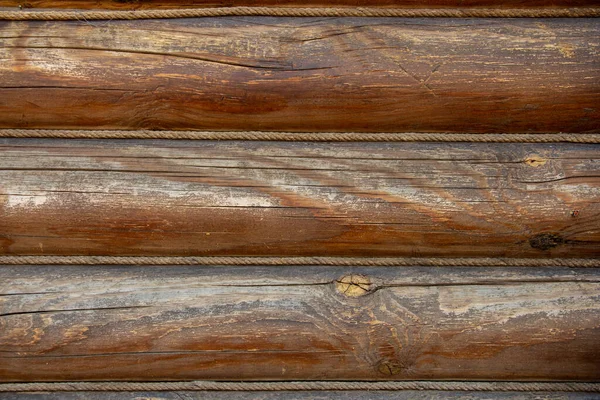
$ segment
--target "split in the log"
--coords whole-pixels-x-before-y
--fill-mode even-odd
[[[568,380],[598,381],[600,348],[600,270],[559,268],[451,268],[237,267],[116,267],[4,266],[0,268],[0,381],[51,381],[104,380],[162,381],[195,379],[228,380]],[[338,283],[344,275],[361,284],[366,281],[378,289],[358,298],[340,294]]]
[[[600,133],[600,76],[597,49],[600,44],[600,22],[596,19],[507,19],[297,18],[242,17],[128,21],[0,22],[0,128],[131,129],[186,129],[288,131],[529,133],[567,132]]]

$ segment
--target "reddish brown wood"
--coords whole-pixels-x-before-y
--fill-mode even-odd
[[[92,129],[109,128],[329,131],[426,131],[487,132],[600,132],[600,72],[597,49],[600,44],[600,22],[594,19],[359,19],[257,18],[208,18],[175,20],[38,22],[0,22],[0,127]]]
[[[249,268],[205,267],[94,267],[6,266],[0,268],[0,381],[125,380],[218,379],[231,380],[343,380],[347,379],[522,380],[600,380],[600,277],[597,269],[417,268],[253,267]],[[345,275],[361,276],[360,282],[370,281],[369,290],[356,298],[338,287]]]
[[[598,145],[549,144],[371,143],[281,143],[275,142],[22,140],[6,139],[0,140],[0,254],[53,255],[285,255],[548,257],[600,257],[600,154]]]

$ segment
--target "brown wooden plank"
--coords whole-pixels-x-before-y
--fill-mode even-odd
[[[195,255],[374,256],[591,257],[600,256],[600,154],[598,145],[558,144],[358,143],[312,143],[187,141],[2,139],[0,143],[0,253],[16,255]]]
[[[0,22],[0,127],[48,128],[116,128],[327,131],[504,132],[600,132],[600,70],[599,66],[600,22],[596,19],[454,19],[292,18],[241,17],[135,21]]]
[[[253,268],[217,267],[97,267],[5,266],[0,269],[0,381],[225,379],[230,380],[426,379],[479,380],[598,380],[600,376],[600,271],[596,269],[424,268],[257,267]],[[349,276],[361,284],[345,286],[342,282]]]
[[[464,8],[469,7],[504,8],[551,7],[566,7],[597,6],[596,0],[429,0],[425,2],[421,0],[29,0],[25,1],[15,0],[0,0],[0,7],[20,7],[24,9],[39,8],[72,9],[122,9],[126,10],[151,9],[191,8],[204,7],[260,6],[283,7],[338,7],[342,6],[355,7],[422,7],[432,8],[459,7]]]

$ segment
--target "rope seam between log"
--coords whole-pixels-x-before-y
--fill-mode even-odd
[[[0,19],[11,20],[121,20],[188,18],[234,16],[265,16],[288,17],[394,17],[413,18],[417,17],[470,18],[567,18],[600,17],[600,7],[565,8],[483,9],[454,8],[450,9],[405,8],[343,7],[211,7],[209,8],[161,10],[143,10],[125,11],[121,10],[61,11],[0,11]]]
[[[442,267],[451,266],[474,267],[560,267],[583,268],[600,268],[600,259],[579,259],[557,258],[550,259],[516,258],[443,258],[399,257],[375,257],[371,258],[355,257],[259,257],[225,256],[179,257],[159,256],[24,256],[0,256],[0,265],[205,265],[250,266],[300,266],[304,265],[339,266],[421,266]]]
[[[600,134],[572,133],[526,134],[503,133],[487,134],[429,133],[388,133],[326,132],[272,132],[250,131],[190,131],[116,130],[61,130],[39,129],[0,129],[0,138],[49,138],[72,139],[162,139],[185,140],[228,140],[277,141],[298,142],[302,141],[323,142],[460,142],[483,143],[586,143],[591,144],[600,143]]]
[[[62,391],[66,392],[81,391],[280,391],[319,390],[427,390],[450,391],[516,391],[575,392],[600,392],[600,383],[586,382],[454,382],[432,381],[399,381],[377,382],[337,381],[257,382],[238,382],[191,381],[187,382],[103,382],[13,383],[0,384],[0,392]]]

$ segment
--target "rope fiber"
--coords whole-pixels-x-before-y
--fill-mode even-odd
[[[583,268],[600,268],[600,259],[539,258],[446,258],[376,257],[372,258],[352,257],[238,257],[216,256],[186,257],[134,256],[26,256],[0,256],[0,265],[217,265],[240,266],[295,266],[310,265],[333,266],[423,266],[440,267],[451,266],[474,267],[560,267]]]
[[[0,384],[0,392],[64,391],[70,392],[77,391],[279,391],[322,390],[427,390],[450,391],[511,391],[580,392],[600,392],[600,383],[584,382],[454,382],[432,381],[399,381],[377,382],[335,381],[242,382],[190,381],[188,382],[104,382],[14,383]]]
[[[60,130],[38,129],[0,129],[0,138],[49,138],[72,139],[163,139],[186,140],[226,140],[281,141],[293,142],[300,141],[325,142],[459,142],[486,143],[585,143],[589,144],[600,143],[600,134],[557,133],[545,134],[514,134],[510,133],[482,134],[436,133],[382,133],[330,132],[271,132],[249,131],[174,131],[134,130]]]
[[[509,9],[457,8],[447,9],[417,8],[419,9],[399,8],[353,7],[213,7],[207,8],[160,10],[138,10],[132,11],[114,10],[58,11],[0,10],[0,20],[52,20],[56,21],[79,20],[127,20],[189,18],[235,16],[311,17],[395,17],[414,18],[418,17],[471,18],[569,18],[600,17],[600,8],[593,7],[571,8],[531,8]]]

